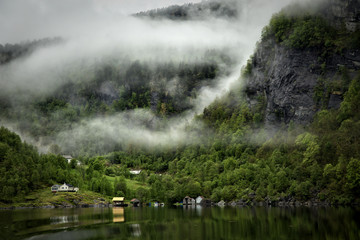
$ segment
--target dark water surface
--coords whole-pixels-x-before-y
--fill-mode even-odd
[[[29,239],[64,240],[73,239],[78,240],[115,239],[236,239],[360,239],[360,209],[346,208],[234,208],[221,208],[217,207],[207,208],[157,208],[151,207],[129,208],[89,208],[8,210],[0,211],[0,239],[8,240],[17,239]]]

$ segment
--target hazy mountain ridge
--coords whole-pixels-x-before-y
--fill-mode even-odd
[[[41,39],[33,41],[29,41],[15,44],[9,43],[2,45],[0,43],[0,64],[4,64],[8,63],[17,58],[22,57],[23,57],[30,54],[40,48],[41,48],[54,45],[63,42],[62,38],[51,38]]]
[[[180,6],[176,5],[160,9],[151,10],[134,14],[134,16],[139,17],[148,17],[154,19],[159,19],[182,20],[204,20],[210,18],[225,18],[229,19],[238,17],[239,12],[237,6],[236,8],[237,1],[206,1],[199,3],[193,3],[185,4]]]

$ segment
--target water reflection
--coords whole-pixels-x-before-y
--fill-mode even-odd
[[[179,207],[183,209],[183,210],[188,212],[192,212],[196,213],[197,216],[201,216],[203,213],[203,209],[210,208],[208,207],[203,207],[200,205],[184,205]]]
[[[50,223],[51,225],[56,224],[63,224],[79,222],[79,220],[78,215],[75,215],[71,216],[54,216],[50,217]]]
[[[29,239],[34,240],[51,239],[77,239],[81,240],[94,239],[194,239],[315,239],[360,239],[360,213],[359,209],[343,208],[240,208],[198,207],[160,208],[149,207],[131,208],[99,208],[77,209],[47,209],[0,211],[0,239]]]
[[[141,235],[141,233],[140,224],[133,224],[131,225],[132,229],[132,236],[136,237],[140,237]]]
[[[112,208],[113,218],[113,222],[115,223],[124,222],[125,220],[124,212],[124,208],[122,207],[114,207]]]

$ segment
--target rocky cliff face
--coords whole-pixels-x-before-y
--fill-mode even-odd
[[[360,26],[360,1],[358,0],[330,0],[329,6],[325,8],[325,14],[337,27],[341,27],[344,24],[346,28],[350,31],[356,31]]]
[[[342,71],[345,71],[349,78],[355,76],[360,68],[360,50],[345,46],[340,52],[333,52],[325,57],[322,54],[321,50],[315,47],[302,49],[292,48],[283,43],[279,43],[274,36],[260,42],[250,64],[251,73],[247,77],[246,87],[245,91],[250,107],[254,109],[256,105],[261,104],[264,106],[264,120],[266,125],[271,125],[293,121],[302,124],[307,124],[312,120],[316,112],[322,108],[338,108],[343,98],[344,89],[329,88],[344,77]],[[322,16],[329,21],[336,21],[339,28],[345,24],[348,32],[353,32],[358,31],[359,19],[359,1],[343,0],[332,0],[332,4],[324,6]],[[319,95],[327,95],[322,97],[323,102],[319,104]]]

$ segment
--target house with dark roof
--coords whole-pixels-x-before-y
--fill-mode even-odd
[[[54,193],[56,193],[60,187],[60,185],[56,184],[57,185],[53,185],[51,188],[51,191]]]
[[[137,199],[135,198],[130,201],[130,202],[134,207],[138,207],[140,205],[140,201]]]
[[[195,199],[192,198],[188,196],[186,196],[183,200],[183,205],[195,205],[196,203]]]

